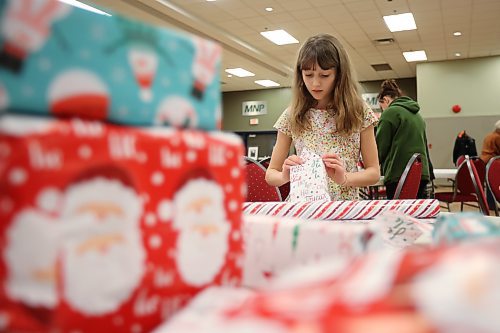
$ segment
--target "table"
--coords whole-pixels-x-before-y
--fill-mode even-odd
[[[440,179],[455,178],[457,171],[456,167],[451,169],[434,169],[434,174],[436,178],[436,179]]]

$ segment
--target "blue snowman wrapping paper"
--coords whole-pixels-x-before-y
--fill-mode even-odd
[[[108,16],[86,11],[55,0],[0,0],[0,110],[9,112],[59,116],[75,116],[129,125],[148,126],[162,125],[212,130],[220,128],[221,116],[221,102],[219,69],[222,50],[218,44],[198,37],[144,24],[112,13]]]

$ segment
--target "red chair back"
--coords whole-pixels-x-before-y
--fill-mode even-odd
[[[475,166],[482,185],[484,186],[485,182],[486,170],[486,165],[483,160],[476,156],[474,156],[462,155],[458,157],[457,162],[457,166],[458,166],[465,161],[466,156],[468,156],[469,160],[471,160]]]
[[[421,155],[422,154],[416,153],[411,157],[406,166],[396,188],[394,199],[416,199],[421,179],[423,165]]]
[[[471,182],[474,188],[474,193],[476,194],[481,212],[485,215],[489,216],[489,210],[485,193],[482,185],[481,180],[477,171],[475,164],[466,156],[465,161]]]
[[[461,155],[457,158],[456,163],[456,165],[457,167],[461,165],[465,160],[465,155]]]
[[[265,179],[266,169],[257,161],[247,157],[245,157],[246,167],[247,195],[246,201],[253,202],[281,201],[282,201],[281,195],[277,187],[271,186],[267,183]]]
[[[267,169],[270,163],[270,157],[266,157],[268,158],[265,158],[259,161],[259,163]]]
[[[282,200],[284,200],[288,197],[290,190],[290,183],[288,182],[278,187]],[[268,168],[270,163],[271,157],[267,157],[259,161],[259,162],[263,167],[267,169]]]
[[[495,199],[496,203],[495,204],[495,211],[498,216],[498,204],[500,201],[500,156],[495,156],[489,160],[486,169],[486,182],[487,186]]]

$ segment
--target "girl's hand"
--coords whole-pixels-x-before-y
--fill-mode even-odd
[[[303,160],[298,156],[296,155],[289,155],[285,160],[282,166],[282,170],[283,176],[287,183],[290,179],[290,168],[293,166],[299,165],[303,164]]]
[[[327,173],[329,177],[335,182],[340,185],[344,185],[346,181],[346,177],[347,173],[344,162],[338,154],[325,154],[321,156],[326,169]]]

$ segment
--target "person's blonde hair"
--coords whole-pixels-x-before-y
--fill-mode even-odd
[[[302,70],[307,70],[314,69],[317,63],[324,70],[335,69],[335,77],[334,86],[327,109],[327,111],[333,114],[336,124],[337,131],[342,134],[349,135],[360,130],[363,122],[363,114],[365,105],[358,92],[358,86],[351,71],[351,66],[347,53],[339,41],[333,36],[326,34],[321,34],[311,37],[302,45],[298,55],[294,73],[294,80],[292,86],[292,102],[289,110],[290,114],[291,129],[293,133],[298,134],[311,127],[307,116],[308,110],[314,107],[317,102],[308,91],[302,76]]]

